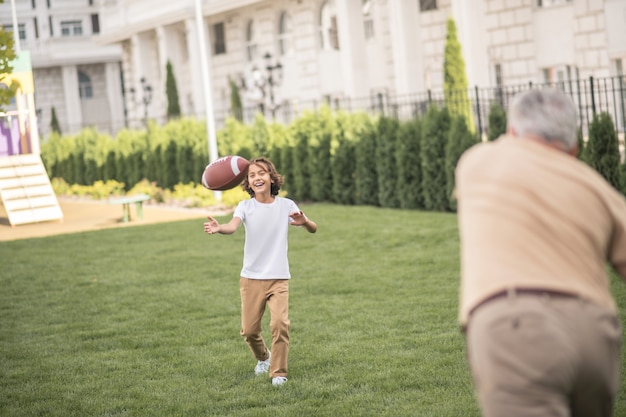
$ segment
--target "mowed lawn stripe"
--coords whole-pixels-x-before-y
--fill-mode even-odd
[[[319,224],[319,232],[313,236],[295,228],[290,229],[290,261],[293,278],[290,284],[291,339],[289,381],[284,387],[273,387],[268,378],[253,376],[254,361],[239,334],[240,316],[238,277],[242,260],[244,229],[231,236],[205,236],[201,219],[1,243],[0,312],[0,416],[420,416],[479,416],[471,385],[462,336],[457,325],[459,270],[459,245],[455,214],[320,204],[302,205],[302,209]],[[626,311],[626,286],[613,277],[612,284],[624,319]],[[626,397],[621,389],[615,415],[626,415]],[[269,343],[269,317],[264,317],[264,334]]]

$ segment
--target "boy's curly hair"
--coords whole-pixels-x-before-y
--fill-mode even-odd
[[[284,183],[284,179],[282,175],[278,173],[274,165],[268,158],[262,157],[257,157],[249,161],[249,165],[259,165],[265,169],[269,174],[272,182],[271,185],[271,195],[277,196],[281,187]],[[247,173],[242,182],[242,187],[251,197],[255,197],[255,193],[249,183]]]

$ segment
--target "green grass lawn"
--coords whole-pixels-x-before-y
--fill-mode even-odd
[[[434,416],[467,417],[479,415],[465,358],[463,339],[457,325],[459,254],[456,215],[321,204],[302,207],[320,226],[315,236],[293,227],[290,231],[290,257],[292,273],[290,309],[291,331],[289,382],[283,387],[273,387],[268,377],[254,377],[255,362],[240,335],[238,279],[243,251],[244,229],[231,236],[210,236],[203,234],[202,219],[0,243],[0,416],[385,416]],[[621,311],[626,314],[626,286],[612,280]],[[626,396],[622,388],[615,415],[626,416]],[[263,331],[269,343],[269,321],[266,316]],[[622,365],[622,382],[626,376],[626,365]]]

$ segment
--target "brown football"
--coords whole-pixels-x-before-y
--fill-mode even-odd
[[[249,162],[246,158],[236,156],[224,156],[210,163],[204,170],[202,176],[202,182],[203,186],[211,190],[215,190],[222,191],[231,189],[240,184],[246,175]]]

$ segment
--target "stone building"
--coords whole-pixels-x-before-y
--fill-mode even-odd
[[[62,133],[75,133],[88,126],[94,126],[103,131],[113,132],[124,127],[124,101],[122,97],[122,84],[121,69],[122,47],[116,44],[104,45],[94,42],[101,30],[100,0],[14,0],[20,50],[30,52],[35,88],[35,101],[40,137],[45,138],[50,132],[52,112],[54,108]],[[13,30],[13,12],[10,0],[0,4],[0,24],[8,30]]]
[[[281,121],[288,122],[305,109],[317,107],[322,102],[350,110],[371,108],[389,101],[420,101],[414,98],[443,88],[443,57],[448,17],[456,21],[470,87],[491,88],[623,76],[626,63],[626,0],[178,0],[16,0],[24,46],[32,51],[42,132],[49,126],[50,109],[54,104],[63,128],[71,131],[92,124],[114,132],[122,126],[141,127],[147,117],[161,123],[166,121],[167,100],[165,91],[166,63],[171,62],[178,89],[182,114],[205,118],[206,108],[203,80],[210,80],[210,102],[218,127],[232,111],[230,85],[236,85],[243,99],[244,117],[248,122],[259,109]],[[6,2],[0,5],[0,24],[11,24]],[[196,10],[199,3],[202,24],[198,27]],[[618,114],[617,123],[623,127],[623,114]],[[203,70],[203,61],[208,63],[208,71]]]

